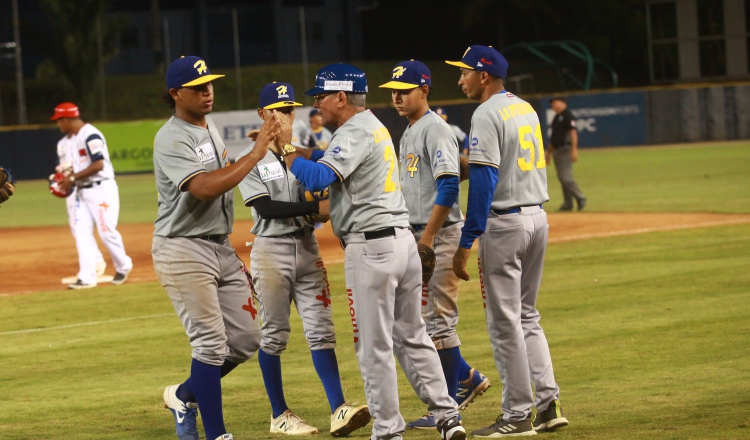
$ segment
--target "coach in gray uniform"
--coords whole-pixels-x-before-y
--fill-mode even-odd
[[[544,151],[539,118],[530,104],[504,90],[503,80],[506,76],[508,64],[504,57],[493,48],[475,45],[468,48],[461,61],[446,62],[461,68],[459,83],[467,97],[481,103],[472,116],[469,168],[470,185],[466,220],[459,246],[454,257],[454,270],[459,278],[467,280],[466,263],[474,240],[479,237],[479,270],[488,330],[496,364],[503,384],[502,413],[493,425],[471,432],[474,437],[489,437],[534,435],[539,430],[553,429],[567,425],[559,403],[559,389],[554,378],[551,359],[546,337],[538,322],[540,317],[535,305],[541,280],[548,232],[547,216],[540,204],[548,201]],[[532,424],[530,407],[535,404],[538,413]]]
[[[214,98],[211,81],[224,75],[212,75],[202,58],[190,56],[178,59],[169,66],[166,76],[168,94],[164,98],[176,112],[158,132],[154,142],[154,165],[158,198],[158,216],[156,220],[152,252],[155,271],[168,294],[193,348],[193,358],[190,377],[183,383],[169,386],[164,390],[164,402],[175,418],[177,435],[180,440],[199,440],[196,424],[196,406],[200,407],[206,438],[227,440],[233,437],[226,432],[223,419],[220,378],[251,357],[259,347],[260,331],[246,269],[231,247],[227,235],[233,231],[233,189],[266,153],[279,125],[279,115],[267,120],[261,128],[255,147],[250,153],[230,166],[225,147],[213,121],[205,115],[211,112]]]
[[[408,215],[399,182],[397,158],[389,132],[365,106],[367,83],[365,74],[354,66],[346,64],[332,64],[321,69],[317,74],[315,87],[305,93],[315,96],[314,106],[319,109],[325,123],[338,127],[324,156],[316,163],[299,157],[292,145],[284,145],[285,161],[301,183],[313,190],[320,190],[330,185],[331,203],[330,212],[333,229],[345,247],[345,267],[347,291],[354,334],[355,349],[364,383],[367,402],[374,420],[372,439],[399,439],[406,425],[399,412],[397,379],[393,354],[397,357],[410,383],[435,416],[442,439],[465,439],[465,432],[459,421],[456,403],[448,394],[436,350],[427,334],[420,313],[421,267],[415,240],[409,230]]]
[[[329,200],[315,201],[300,201],[300,186],[277,152],[269,150],[266,155],[239,185],[246,206],[251,206],[255,222],[251,232],[256,235],[252,250],[250,268],[262,323],[261,332],[261,345],[258,358],[265,385],[272,409],[270,432],[291,435],[304,435],[318,433],[317,428],[311,426],[289,409],[285,401],[282,383],[281,356],[287,345],[290,332],[290,307],[293,300],[303,322],[305,336],[312,354],[313,364],[323,384],[331,409],[331,434],[336,437],[345,436],[368,423],[370,416],[366,405],[353,406],[345,402],[335,351],[335,335],[331,309],[331,299],[326,269],[320,256],[317,240],[313,234],[315,222],[309,217],[319,215],[323,221],[327,219]],[[264,120],[271,118],[273,109],[294,120],[296,106],[303,105],[294,101],[294,88],[289,84],[275,82],[262,87],[258,115]],[[240,156],[251,153],[252,148],[248,148]]]
[[[437,263],[430,283],[422,288],[422,315],[427,327],[427,332],[437,349],[450,395],[462,409],[490,386],[489,380],[466,363],[460,353],[460,341],[456,331],[458,320],[458,295],[459,279],[452,271],[452,258],[458,246],[464,219],[459,206],[459,151],[457,141],[446,121],[430,109],[427,101],[431,85],[431,74],[427,66],[418,61],[411,60],[399,63],[393,68],[391,81],[379,87],[390,89],[395,109],[410,122],[400,140],[401,180],[402,189],[409,212],[409,221],[416,240],[435,251]],[[407,427],[424,429],[437,427],[433,416],[429,414],[409,423]]]

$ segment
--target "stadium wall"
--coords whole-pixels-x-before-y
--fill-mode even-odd
[[[750,82],[718,85],[701,85],[604,92],[583,92],[560,95],[566,99],[571,110],[578,119],[579,146],[592,148],[625,145],[642,145],[739,139],[750,139]],[[10,168],[18,179],[32,179],[47,178],[57,161],[55,147],[61,135],[56,127],[42,126],[0,128],[0,164]],[[122,129],[113,130],[111,134],[104,130],[116,172],[147,172],[153,169],[151,156],[153,136],[161,125],[162,121],[109,124]],[[261,121],[254,109],[249,111],[217,112],[211,115],[224,139],[232,158],[247,146],[246,133],[260,126]],[[466,101],[431,102],[433,108],[441,106],[445,109],[450,123],[458,125],[468,134],[471,123],[471,116],[478,103]],[[408,123],[390,106],[376,106],[371,109],[390,131],[396,145]],[[549,103],[551,95],[524,96],[539,113],[543,128],[546,133],[554,116]],[[306,121],[310,106],[297,109],[298,118]],[[137,139],[131,134],[136,132],[142,135]]]

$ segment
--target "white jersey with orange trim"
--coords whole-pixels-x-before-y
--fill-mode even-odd
[[[469,163],[497,167],[499,175],[491,206],[495,210],[505,210],[521,206],[539,205],[549,200],[547,189],[546,167],[541,126],[537,113],[529,103],[508,92],[504,91],[493,96],[477,108],[472,117],[472,122]]]

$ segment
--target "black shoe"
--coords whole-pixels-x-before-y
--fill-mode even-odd
[[[568,205],[561,205],[559,209],[560,212],[569,212],[573,210],[573,207]]]
[[[503,420],[503,416],[502,414],[497,418],[495,423],[491,425],[472,432],[472,436],[477,437],[491,437],[493,438],[507,436],[528,436],[535,435],[538,433],[533,429],[530,417],[520,422],[508,422]]]
[[[532,424],[534,430],[539,431],[552,430],[566,426],[570,423],[568,421],[564,416],[559,400],[554,400],[546,410],[538,413],[533,417]]]
[[[577,200],[578,207],[578,211],[582,211],[586,205],[587,200],[586,198],[582,198]]]
[[[124,283],[127,279],[129,274],[132,270],[132,268],[123,273],[117,272],[113,278],[111,282],[111,284],[116,285],[120,285]]]
[[[437,424],[437,429],[441,436],[441,440],[466,440],[466,433],[464,429],[458,416],[454,416],[441,422]]]

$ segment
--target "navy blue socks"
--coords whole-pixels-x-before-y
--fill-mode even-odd
[[[288,409],[284,396],[282,381],[281,363],[280,356],[274,356],[266,354],[262,349],[258,351],[258,359],[265,386],[271,405],[274,419],[276,418]]]
[[[221,377],[221,371],[222,367],[206,364],[194,359],[191,366],[191,376],[190,380],[199,408],[207,439],[214,439],[226,433],[223,417],[222,402]]]
[[[342,389],[337,361],[336,355],[334,349],[326,349],[324,350],[317,350],[311,351],[313,363],[316,371],[321,380],[331,408],[332,413],[340,406],[344,404],[345,400]]]
[[[461,357],[460,361],[459,372],[459,381],[465,381],[469,379],[470,377],[470,372],[471,368],[465,360]]]
[[[459,347],[454,347],[454,348],[439,350],[437,352],[439,356],[444,374],[450,397],[456,400],[456,396],[458,385],[460,366],[462,359]]]
[[[190,377],[182,384],[181,384],[176,393],[177,397],[184,402],[196,402],[196,399],[192,384],[192,377]],[[221,367],[221,376],[222,378],[239,365],[235,363],[227,360],[226,359]]]

